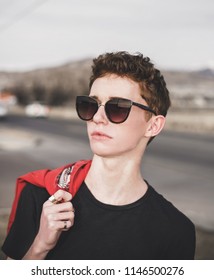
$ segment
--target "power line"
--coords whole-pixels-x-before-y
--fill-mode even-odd
[[[14,15],[12,19],[8,22],[4,24],[0,25],[0,32],[3,32],[8,29],[19,21],[21,20],[27,16],[32,13],[39,7],[49,0],[36,0],[30,5],[26,7],[22,10]]]

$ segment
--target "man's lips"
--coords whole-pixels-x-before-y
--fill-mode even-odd
[[[91,133],[91,135],[93,138],[106,139],[108,138],[109,139],[113,138],[112,137],[102,132],[96,131],[95,131]]]

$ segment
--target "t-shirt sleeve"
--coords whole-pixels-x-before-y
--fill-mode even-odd
[[[17,208],[15,219],[2,247],[2,251],[9,257],[13,259],[22,259],[30,247],[38,231],[39,227],[41,213],[43,204],[48,197],[49,196],[46,190],[42,188],[34,186],[30,184],[27,184],[21,193]]]
[[[196,239],[195,225],[187,218],[185,216],[183,223],[180,223],[178,227],[174,229],[173,237],[172,240],[173,240],[169,246],[167,254],[166,259],[183,260],[193,260],[195,255]]]

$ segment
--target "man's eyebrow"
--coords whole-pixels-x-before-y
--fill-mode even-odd
[[[90,95],[90,97],[98,101],[100,101],[98,97],[95,95]]]
[[[90,95],[90,97],[98,101],[100,101],[99,97],[95,95]],[[110,98],[109,96],[109,100],[117,98],[121,98],[122,97],[115,96],[111,96]]]

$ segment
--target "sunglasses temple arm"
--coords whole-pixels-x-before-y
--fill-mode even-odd
[[[156,112],[147,106],[145,106],[145,105],[134,102],[132,104],[140,108],[150,112],[154,114],[155,115],[157,115]]]

